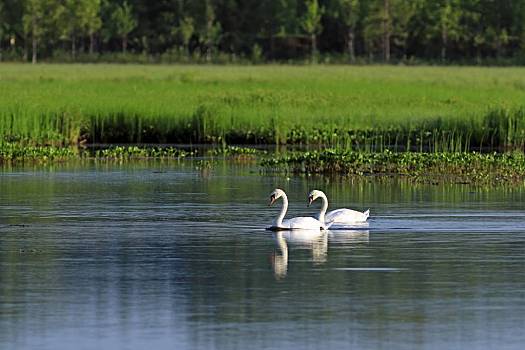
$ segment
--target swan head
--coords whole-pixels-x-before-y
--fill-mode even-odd
[[[285,195],[284,191],[280,189],[275,189],[270,195],[270,199],[269,206],[271,206],[276,200],[284,195]]]
[[[325,196],[323,192],[319,190],[314,190],[310,192],[308,196],[308,206],[310,206],[314,200],[315,201],[317,198]]]

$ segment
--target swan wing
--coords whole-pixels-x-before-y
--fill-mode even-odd
[[[281,224],[289,229],[297,229],[316,230],[325,229],[325,225],[324,225],[318,220],[312,217],[297,217],[282,221],[284,222]]]
[[[336,223],[347,223],[364,222],[368,219],[369,215],[369,210],[362,212],[344,208],[338,209],[328,212],[325,217],[325,221],[333,224]]]

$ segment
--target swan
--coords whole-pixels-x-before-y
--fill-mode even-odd
[[[308,206],[310,206],[317,198],[321,198],[323,203],[320,212],[317,217],[320,222],[324,223],[329,227],[335,224],[346,224],[365,223],[368,219],[370,210],[369,209],[364,212],[361,212],[345,208],[333,210],[327,213],[326,213],[328,206],[328,200],[326,196],[322,191],[318,190],[314,190],[309,193],[308,199]]]
[[[292,230],[297,229],[318,230],[322,230],[326,229],[325,225],[320,221],[312,217],[297,217],[286,220],[283,220],[288,208],[288,200],[286,195],[284,191],[280,189],[275,189],[270,195],[270,200],[269,207],[279,198],[283,198],[283,205],[279,215],[271,226],[267,227],[268,230],[278,231],[279,230]]]

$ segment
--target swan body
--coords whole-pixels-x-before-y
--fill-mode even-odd
[[[370,211],[369,209],[364,212],[361,212],[345,208],[333,210],[327,213],[328,205],[328,200],[325,194],[321,191],[317,190],[314,190],[310,192],[308,199],[309,205],[318,198],[321,198],[323,203],[320,212],[317,216],[317,219],[321,222],[330,227],[337,224],[349,224],[362,223],[366,222],[369,216]]]
[[[366,222],[369,216],[369,209],[364,212],[361,212],[354,210],[343,208],[337,209],[326,213],[325,218],[326,222],[341,223],[347,223]]]
[[[281,211],[279,215],[276,219],[271,226],[267,227],[267,229],[276,231],[281,230],[294,230],[298,229],[307,230],[323,230],[327,228],[324,223],[319,220],[312,217],[297,217],[285,220],[283,219],[286,214],[288,206],[288,200],[286,195],[284,191],[280,189],[275,189],[270,195],[270,201],[269,205],[272,205],[278,198],[282,198],[283,204]]]

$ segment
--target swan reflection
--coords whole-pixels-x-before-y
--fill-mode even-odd
[[[330,230],[328,235],[329,239],[332,244],[344,245],[349,246],[357,244],[369,244],[369,230],[365,230],[361,229],[362,230],[352,229],[338,229],[336,230]]]
[[[277,247],[272,257],[272,261],[275,277],[278,279],[284,278],[287,274],[288,260],[288,245],[290,245],[294,248],[303,249],[310,249],[312,252],[312,260],[315,265],[323,264],[327,259],[328,237],[327,231],[303,230],[292,230],[288,231],[279,231],[273,234]]]
[[[344,231],[368,231],[369,227],[369,222],[355,222],[353,223],[335,223],[330,226],[329,230],[332,231],[337,231],[338,233]]]
[[[321,265],[327,261],[328,249],[328,239],[332,243],[344,245],[368,244],[369,240],[369,230],[363,230],[339,229],[336,231],[324,231],[302,230],[278,231],[273,234],[276,244],[276,248],[272,257],[272,265],[276,279],[282,279],[286,277],[288,268],[289,254],[289,246],[300,249],[311,249],[312,255],[312,260],[315,265]]]

